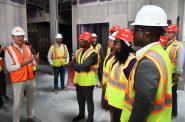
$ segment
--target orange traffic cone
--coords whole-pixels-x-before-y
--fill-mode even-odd
[[[75,90],[75,87],[73,83],[74,75],[74,70],[72,68],[72,63],[70,62],[68,66],[68,77],[67,88],[70,90]]]

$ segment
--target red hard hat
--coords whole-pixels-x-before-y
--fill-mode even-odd
[[[124,41],[131,42],[132,44],[133,40],[133,36],[131,30],[127,28],[122,28],[121,30],[120,28],[115,36],[115,38],[116,38],[120,39]]]
[[[89,32],[82,32],[82,34],[80,36],[80,40],[89,40],[89,41],[93,40],[92,34]]]
[[[114,26],[113,25],[109,31],[110,32],[114,32],[119,30],[121,28],[119,26],[115,25]]]
[[[160,44],[166,46],[168,45],[168,37],[166,36],[160,36]]]
[[[168,31],[166,32],[178,32],[178,26],[176,24],[172,24],[168,26],[166,30]]]

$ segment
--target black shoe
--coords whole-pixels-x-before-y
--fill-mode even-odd
[[[178,116],[177,115],[176,113],[172,113],[172,117],[170,118],[174,119]]]
[[[177,116],[178,115],[174,116],[176,115],[172,115],[171,119],[175,119]]]
[[[88,119],[87,122],[93,122],[93,119]]]
[[[4,96],[2,96],[4,100],[10,100],[10,98],[6,95]]]
[[[71,120],[73,121],[78,121],[84,119],[86,117],[83,115],[80,115],[76,116],[76,117]]]

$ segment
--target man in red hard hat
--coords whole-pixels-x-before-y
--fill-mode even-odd
[[[180,76],[183,72],[184,56],[184,48],[183,44],[179,41],[176,40],[176,36],[178,32],[178,26],[176,24],[172,24],[168,26],[166,30],[168,39],[169,40],[166,50],[169,55],[172,65],[172,79],[173,83],[172,92],[172,118],[176,118],[177,116],[177,112],[178,114],[177,109],[177,84],[179,80]]]
[[[94,111],[93,92],[94,86],[98,85],[97,84],[97,79],[96,72],[98,71],[97,66],[98,65],[97,58],[97,54],[91,45],[92,38],[92,34],[88,32],[83,32],[80,36],[80,46],[81,48],[76,51],[75,57],[73,61],[72,66],[75,71],[74,81],[73,81],[76,86],[77,99],[79,106],[79,114],[71,121],[79,121],[84,118],[85,118],[85,103],[87,100],[88,114],[88,118],[87,122],[93,122]]]

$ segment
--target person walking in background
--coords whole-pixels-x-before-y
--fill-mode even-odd
[[[176,40],[176,36],[178,32],[178,26],[175,24],[171,24],[173,25],[169,25],[167,29],[166,28],[167,35],[169,42],[168,40],[168,44],[166,48],[166,52],[167,52],[170,58],[172,65],[172,79],[173,83],[172,90],[172,118],[176,118],[178,113],[177,104],[177,86],[180,76],[183,72],[183,68],[185,55],[184,47],[182,43],[182,42]]]
[[[39,54],[34,55],[32,54],[30,49],[29,46],[25,45],[24,42],[24,38],[25,34],[24,30],[20,27],[17,26],[12,29],[12,38],[14,42],[13,45],[6,47],[5,56],[5,61],[7,70],[10,72],[10,78],[12,83],[13,89],[14,98],[13,107],[13,122],[20,122],[20,119],[21,105],[23,97],[23,93],[24,91],[26,92],[27,104],[27,110],[28,122],[41,122],[41,120],[37,118],[34,114],[34,110],[35,84],[35,77],[33,73],[33,69],[32,67],[39,59]]]
[[[55,37],[56,39],[56,43],[51,46],[48,53],[48,60],[51,66],[53,66],[54,72],[54,92],[57,93],[59,89],[58,87],[58,83],[59,73],[60,75],[60,80],[61,86],[61,90],[64,90],[65,86],[64,87],[65,73],[65,68],[69,62],[69,55],[67,47],[65,44],[62,44],[62,40],[63,38],[61,34],[57,34]]]

